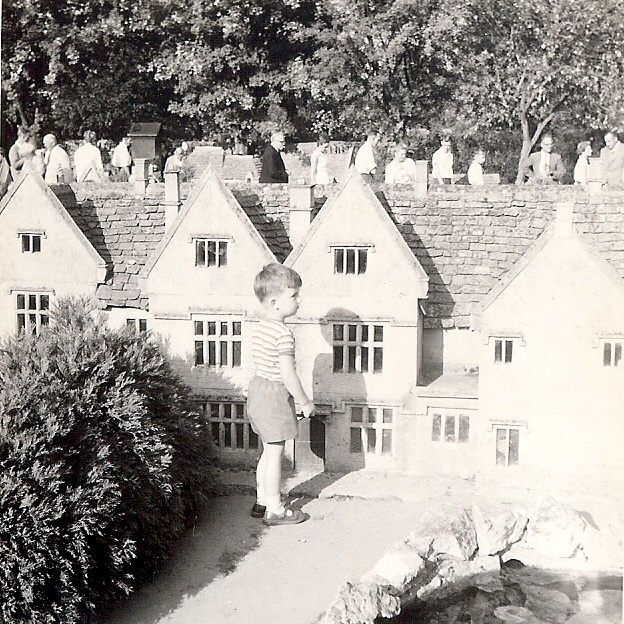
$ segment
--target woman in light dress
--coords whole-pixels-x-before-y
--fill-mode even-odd
[[[329,184],[333,181],[330,178],[327,154],[328,156],[330,142],[328,136],[324,134],[320,134],[317,145],[311,156],[311,180],[312,184],[317,184],[322,185]]]
[[[578,159],[574,169],[574,182],[576,185],[587,186],[587,176],[589,164],[589,159],[592,154],[592,148],[589,141],[583,141],[578,144],[577,149]]]

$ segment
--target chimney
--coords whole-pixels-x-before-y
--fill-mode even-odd
[[[587,172],[587,189],[590,194],[601,193],[604,180],[604,171],[603,162],[600,157],[589,157],[589,164]]]
[[[414,196],[418,198],[426,197],[427,193],[428,177],[428,160],[415,160],[416,168],[416,180],[414,184]]]
[[[561,203],[556,204],[555,227],[555,235],[559,237],[570,237],[572,234],[572,221],[574,204],[570,203]]]
[[[149,163],[148,159],[135,159],[133,170],[134,186],[137,194],[144,196],[149,182]]]
[[[180,173],[179,171],[164,172],[165,194],[164,200],[165,210],[165,231],[168,231],[178,214],[181,205],[180,192],[180,183],[179,179]]]
[[[302,240],[309,228],[311,220],[311,213],[314,206],[314,185],[306,184],[291,184],[288,186],[289,192],[289,236],[292,247],[295,248]]]

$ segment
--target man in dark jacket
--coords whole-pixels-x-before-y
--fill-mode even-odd
[[[276,132],[271,135],[271,143],[266,147],[262,156],[262,166],[259,183],[288,183],[289,177],[280,153],[284,149],[285,143],[285,138],[283,132]]]

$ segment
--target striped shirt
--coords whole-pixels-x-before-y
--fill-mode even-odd
[[[264,319],[259,322],[252,338],[252,354],[256,371],[256,375],[273,381],[282,381],[279,362],[279,357],[285,355],[295,357],[295,345],[293,333],[282,322]]]

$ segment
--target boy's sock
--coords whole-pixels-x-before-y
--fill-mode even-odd
[[[266,496],[266,510],[271,513],[281,515],[284,511],[284,507],[281,501],[281,496]]]

